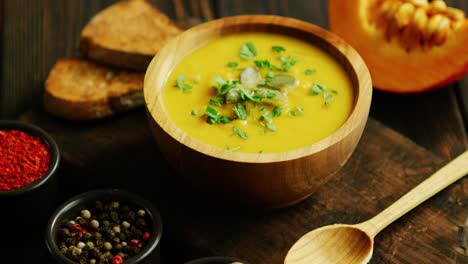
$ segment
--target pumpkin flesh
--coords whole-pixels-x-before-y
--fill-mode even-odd
[[[429,46],[416,43],[409,48],[402,45],[402,39],[397,37],[388,38],[385,28],[379,26],[375,19],[376,14],[375,5],[383,1],[373,0],[357,0],[351,1],[329,0],[329,29],[341,37],[357,50],[366,63],[370,71],[375,89],[399,93],[415,93],[442,87],[463,77],[468,71],[468,24],[466,18],[459,27],[450,32],[443,43]],[[396,33],[402,35],[401,31]]]

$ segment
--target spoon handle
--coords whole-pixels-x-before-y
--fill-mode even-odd
[[[428,178],[380,213],[371,219],[358,225],[360,229],[366,232],[369,236],[373,237],[379,233],[383,229],[397,219],[426,200],[464,176],[468,173],[468,151],[466,151],[441,168]]]

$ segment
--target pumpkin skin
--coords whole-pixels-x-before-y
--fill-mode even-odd
[[[383,28],[379,28],[371,21],[369,12],[371,6],[378,0],[329,0],[329,29],[338,35],[354,47],[363,58],[370,71],[374,87],[379,90],[396,93],[418,93],[443,87],[460,79],[468,72],[468,19],[464,20],[462,25],[451,32],[443,44],[423,48],[418,46],[408,51],[396,40],[388,41]]]

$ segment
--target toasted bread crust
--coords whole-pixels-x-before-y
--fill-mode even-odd
[[[144,71],[153,57],[167,41],[182,31],[163,13],[145,0],[122,0],[108,7],[100,12],[92,18],[82,31],[79,44],[79,49],[84,56],[98,62],[129,69]]]
[[[142,93],[144,74],[119,70],[101,65],[93,62],[74,58],[60,58],[56,63],[50,72],[45,84],[45,91],[43,99],[43,104],[46,111],[56,116],[67,119],[74,120],[91,120],[104,118],[122,112],[143,106],[144,102]]]

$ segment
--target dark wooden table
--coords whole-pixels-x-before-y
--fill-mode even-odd
[[[298,207],[260,216],[243,216],[235,219],[244,225],[234,225],[228,221],[229,217],[217,218],[207,211],[208,219],[202,216],[206,208],[197,208],[177,213],[173,206],[179,206],[192,197],[182,192],[167,196],[157,185],[153,190],[145,188],[146,182],[137,183],[132,187],[146,195],[161,191],[162,195],[154,194],[155,201],[166,214],[167,227],[161,254],[164,263],[180,263],[196,257],[219,254],[227,254],[256,263],[270,263],[280,258],[288,244],[299,237],[304,230],[298,227],[306,224],[306,229],[340,221],[349,223],[362,221],[380,211],[440,166],[468,148],[468,78],[434,92],[415,95],[397,95],[374,91],[371,109],[371,118],[361,143],[346,169],[359,170],[365,160],[368,172],[385,174],[390,180],[393,173],[404,173],[414,177],[408,180],[396,177],[395,181],[383,180],[384,184],[398,186],[390,194],[377,193],[372,197],[365,197],[365,190],[356,188],[374,181],[369,175],[355,182],[341,174],[329,187],[336,191],[354,191],[357,197],[349,197],[349,203],[337,202],[340,206],[321,203],[321,199],[338,199],[327,192],[319,192]],[[147,145],[150,135],[145,129],[132,134],[127,130],[106,134],[123,126],[145,127],[143,111],[133,112],[119,119],[90,124],[85,126],[55,119],[42,112],[40,99],[43,91],[43,82],[57,57],[78,55],[76,48],[79,32],[92,15],[115,1],[105,0],[68,1],[56,0],[33,1],[32,0],[1,1],[0,14],[0,117],[6,119],[21,119],[41,125],[52,133],[63,145],[63,162],[60,169],[63,180],[58,203],[76,193],[94,187],[124,183],[123,175],[143,175],[146,168],[156,170],[150,183],[163,185],[172,180],[164,178],[172,174],[167,167],[155,168],[132,159],[118,167],[111,165],[123,157],[114,152],[124,149],[136,159],[151,163],[150,155],[162,158],[156,148]],[[371,263],[415,263],[422,258],[416,255],[427,255],[427,260],[417,263],[468,263],[468,257],[458,249],[464,246],[461,235],[468,210],[468,183],[466,178],[457,182],[445,192],[431,200],[431,204],[404,218],[406,224],[398,223],[382,233],[376,242],[380,245]],[[327,1],[280,1],[222,0],[213,2],[216,17],[240,14],[265,13],[299,18],[327,28]],[[8,244],[0,248],[0,255],[13,260],[5,263],[53,263],[48,259],[41,236],[19,245]],[[158,0],[153,2],[169,16],[174,17],[175,12],[171,1]],[[99,176],[115,172],[115,182],[109,182],[110,176],[100,181]],[[448,3],[466,9],[468,3],[462,0]],[[384,154],[377,160],[370,155],[374,150]],[[425,220],[439,222],[428,228],[422,224]],[[221,228],[223,224],[235,226],[227,232]],[[414,247],[419,241],[430,241],[423,247]],[[371,210],[360,203],[374,203]],[[103,148],[89,149],[93,145],[102,144]],[[388,147],[375,150],[379,144]],[[205,231],[210,224],[213,232]],[[341,180],[350,183],[339,186]],[[299,217],[298,209],[306,218]],[[318,216],[309,210],[321,212]],[[246,235],[247,231],[257,235]]]

